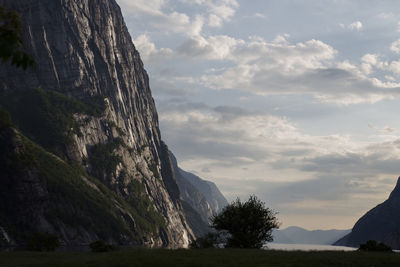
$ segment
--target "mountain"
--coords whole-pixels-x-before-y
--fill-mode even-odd
[[[217,186],[213,182],[201,179],[201,178],[189,172],[179,169],[180,174],[188,181],[197,188],[199,192],[201,192],[206,199],[209,204],[213,214],[219,213],[228,203],[226,199],[219,190]]]
[[[329,245],[350,232],[350,230],[307,230],[296,226],[292,226],[281,230],[274,230],[273,233],[275,243],[296,244],[314,244]]]
[[[187,215],[188,222],[196,236],[201,236],[212,230],[209,226],[211,216],[218,214],[228,203],[225,198],[214,183],[204,180],[193,174],[185,171],[178,167],[178,164],[176,158],[170,150],[170,154],[176,179],[180,192],[184,210]]]
[[[1,151],[0,182],[0,241],[23,246],[34,232],[47,232],[57,234],[65,246],[76,246],[103,239],[114,244],[172,248],[187,247],[191,239],[195,238],[187,219],[201,217],[194,208],[189,215],[185,213],[180,194],[168,148],[161,139],[156,108],[150,91],[148,75],[128,32],[119,7],[114,0],[0,0],[0,4],[19,13],[24,23],[23,39],[27,51],[35,60],[35,67],[25,72],[8,64],[0,64],[0,107],[5,119],[10,113],[13,120],[0,130]],[[207,199],[214,210],[220,206],[221,197],[210,184],[209,192],[203,193],[205,197],[214,196],[218,199]]]
[[[369,211],[358,220],[349,234],[335,242],[334,244],[337,245],[357,247],[362,243],[364,243],[369,240],[374,240],[385,243],[395,249],[400,249],[400,176],[397,182],[397,184],[387,200],[377,206]]]

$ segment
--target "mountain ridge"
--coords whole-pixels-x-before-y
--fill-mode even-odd
[[[399,177],[395,186],[388,199],[367,212],[357,221],[349,234],[338,240],[333,244],[337,245],[357,247],[361,244],[369,240],[374,240],[385,243],[385,244],[390,246],[394,249],[400,249],[400,216],[397,214],[400,214],[400,177]]]
[[[286,228],[281,230],[278,229],[273,231],[274,241],[272,241],[276,243],[297,244],[310,244],[331,245],[337,240],[345,235],[351,231],[349,230],[339,230],[335,229],[325,230],[308,230],[300,227],[294,226],[290,226]]]

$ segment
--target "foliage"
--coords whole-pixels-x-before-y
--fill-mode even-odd
[[[114,153],[119,147],[124,145],[123,139],[117,138],[106,144],[99,143],[91,147],[89,161],[95,171],[96,176],[101,177],[105,174],[106,178],[111,178],[112,174],[115,173],[117,167],[122,161],[122,157]]]
[[[74,114],[86,114],[92,116],[102,116],[106,107],[104,97],[100,96],[94,96],[82,101],[70,98],[60,93],[53,91],[47,91],[40,89],[33,89],[9,94],[1,97],[0,102],[4,108],[10,112],[14,122],[24,134],[58,156],[63,157],[65,153],[65,146],[72,143],[73,139],[73,134],[80,134],[79,128],[80,124],[74,119]]]
[[[138,225],[143,231],[148,232],[156,233],[159,227],[166,227],[166,223],[164,218],[156,211],[150,199],[145,190],[145,186],[140,182],[136,180],[132,180],[127,187],[129,194],[126,198],[130,206],[129,210],[135,217],[136,221]]]
[[[100,240],[97,241],[93,242],[89,244],[90,249],[91,247],[92,252],[107,252],[115,250],[115,246],[108,244],[106,241]]]
[[[279,224],[275,216],[276,212],[266,207],[264,203],[255,196],[250,196],[247,202],[242,203],[239,198],[224,208],[221,213],[215,216],[211,219],[213,228],[217,230],[223,230],[228,232],[230,236],[228,237],[226,247],[245,248],[261,248],[265,243],[273,240],[271,233],[274,228],[278,228]]]
[[[5,110],[1,108],[0,109],[0,129],[6,127],[11,126],[11,118],[9,113]]]
[[[11,11],[0,5],[0,60],[5,63],[11,60],[11,64],[24,69],[25,70],[29,67],[34,67],[34,62],[33,58],[24,51],[24,45],[21,37],[23,25],[20,16],[15,11]]]
[[[30,155],[43,180],[46,184],[50,199],[50,203],[56,203],[62,207],[69,206],[76,207],[76,209],[60,209],[57,205],[47,209],[47,216],[50,221],[56,221],[60,220],[64,223],[73,227],[83,226],[84,228],[94,230],[99,237],[104,238],[113,236],[118,240],[120,232],[132,237],[133,235],[128,227],[121,218],[119,210],[115,206],[115,197],[112,192],[99,182],[87,175],[85,171],[80,167],[76,165],[71,165],[53,156],[34,144],[26,138],[24,138],[25,154]],[[97,190],[88,185],[82,177],[86,177],[89,182],[94,184],[99,189]]]
[[[359,250],[362,251],[368,251],[385,252],[392,252],[392,248],[381,242],[379,244],[377,241],[373,240],[369,240],[364,244],[360,244]]]
[[[217,233],[209,232],[203,236],[198,238],[190,243],[190,248],[193,249],[194,249],[215,248],[218,244],[222,243],[222,241],[219,233]]]
[[[165,220],[154,208],[152,203],[145,191],[144,185],[134,179],[128,187],[130,194],[125,199],[116,192],[112,191],[103,184],[99,180],[89,176],[83,168],[76,163],[67,163],[55,157],[26,138],[21,136],[24,143],[24,150],[10,160],[6,161],[0,160],[0,173],[13,172],[26,168],[37,171],[45,183],[50,197],[49,202],[58,204],[48,207],[46,217],[51,222],[61,221],[65,224],[75,228],[82,227],[86,229],[91,229],[101,238],[106,239],[112,237],[116,240],[120,240],[121,236],[138,241],[144,236],[157,232],[160,227],[165,227]],[[12,226],[12,222],[3,225],[12,236],[18,239],[26,238]],[[131,213],[136,222],[134,226],[128,225],[121,214],[121,208]],[[77,207],[72,209],[64,207]]]
[[[58,236],[53,234],[47,233],[35,233],[28,242],[27,247],[28,250],[33,251],[53,251],[57,249],[61,245]]]
[[[158,171],[157,165],[154,163],[153,163],[149,165],[149,169],[153,174],[156,179],[160,179],[160,175]]]
[[[127,187],[129,193],[124,199],[118,191],[113,192],[100,181],[88,175],[83,167],[73,162],[65,162],[52,155],[25,137],[21,135],[25,147],[20,153],[0,154],[0,173],[7,174],[12,174],[22,170],[39,172],[41,178],[46,185],[50,196],[50,203],[58,203],[62,207],[79,207],[79,209],[66,209],[53,206],[48,208],[46,216],[49,221],[60,221],[72,227],[83,227],[87,229],[93,229],[100,238],[106,239],[112,237],[118,241],[122,236],[139,241],[141,237],[151,235],[151,233],[158,233],[159,229],[166,226],[165,220],[154,207],[152,202],[146,193],[144,185],[137,180],[133,180]],[[12,221],[7,220],[7,216],[2,217],[0,213],[0,218],[8,232],[19,240],[26,240],[26,236],[13,226]],[[135,225],[128,225],[130,218],[124,221],[120,208],[131,213],[135,221]],[[114,139],[111,149],[105,149],[111,151],[117,147],[124,145],[122,139]],[[105,152],[100,149],[99,154]],[[93,189],[94,184],[97,189]]]

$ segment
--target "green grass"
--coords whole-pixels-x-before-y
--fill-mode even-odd
[[[0,266],[9,267],[31,266],[80,267],[86,266],[101,267],[117,267],[150,266],[170,267],[186,266],[195,267],[204,266],[211,267],[216,266],[220,267],[229,266],[278,266],[365,266],[400,266],[400,254],[394,253],[338,252],[298,252],[276,251],[250,250],[219,249],[201,250],[165,250],[159,249],[155,250],[138,249],[134,250],[126,250],[106,253],[74,252],[39,253],[17,252],[6,252],[0,253]]]

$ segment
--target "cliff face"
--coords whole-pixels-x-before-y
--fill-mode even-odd
[[[129,240],[121,241],[112,236],[107,237],[111,241],[123,243],[137,243],[150,246],[186,247],[193,234],[185,219],[173,170],[166,145],[161,141],[156,108],[151,94],[147,75],[139,55],[132,42],[118,5],[112,0],[0,0],[0,4],[17,11],[24,22],[24,40],[28,53],[32,55],[36,63],[35,68],[26,72],[7,65],[0,65],[0,104],[10,112],[15,122],[25,135],[69,164],[78,164],[126,203],[132,203],[143,193],[150,201],[143,207],[135,207],[143,226],[147,223],[157,227],[152,232],[140,225],[138,216],[128,211],[123,211],[118,215],[135,235],[136,241]],[[77,234],[76,239],[63,235],[65,243],[89,242],[96,239],[95,235]],[[162,219],[160,223],[158,219],[149,219],[149,212],[152,208]],[[48,230],[62,232],[63,228],[56,230],[54,221],[49,220]],[[3,224],[0,220],[0,226],[7,230]],[[139,193],[138,188],[143,188],[143,192]]]
[[[399,178],[395,187],[388,199],[369,211],[357,221],[350,233],[335,243],[335,245],[339,245],[357,247],[362,243],[364,243],[369,240],[374,240],[385,243],[395,249],[400,249],[400,178]]]

